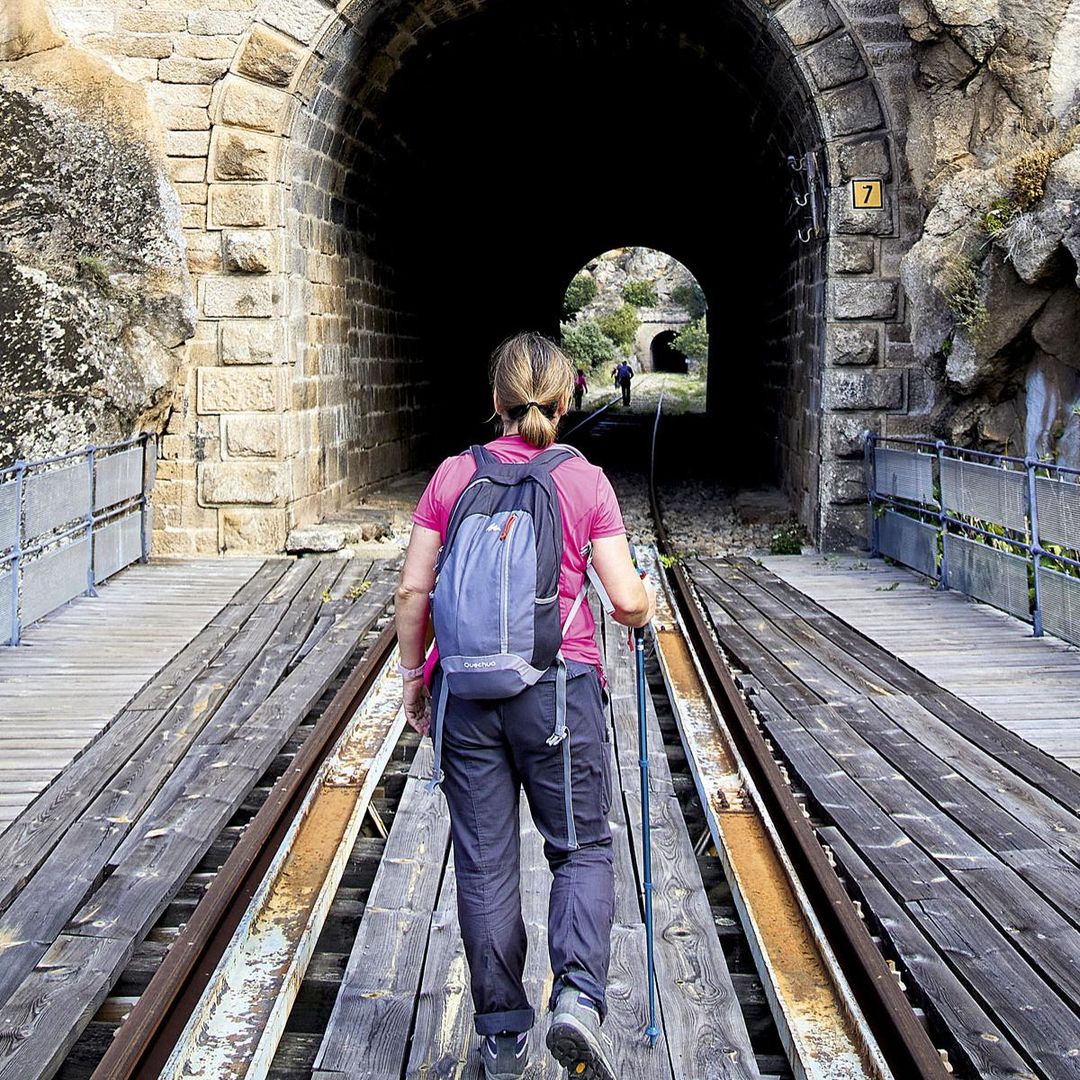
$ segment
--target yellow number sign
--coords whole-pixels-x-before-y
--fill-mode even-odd
[[[853,205],[857,209],[866,209],[877,210],[883,208],[883,180],[875,178],[861,178],[851,180]]]

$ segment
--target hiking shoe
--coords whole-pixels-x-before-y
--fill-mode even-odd
[[[591,998],[572,986],[566,986],[560,991],[547,1037],[547,1045],[556,1061],[565,1068],[571,1080],[616,1080],[615,1071],[606,1054],[605,1041],[600,1032],[601,1019],[598,1008]]]
[[[527,1064],[527,1033],[507,1034],[483,1036],[481,1050],[485,1080],[510,1080],[524,1075]]]

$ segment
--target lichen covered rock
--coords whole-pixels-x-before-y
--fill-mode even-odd
[[[912,177],[928,212],[922,237],[904,257],[901,273],[907,296],[915,359],[925,366],[931,401],[927,413],[928,433],[966,444],[1071,461],[1080,450],[1077,371],[1080,367],[1080,127],[1080,0],[1047,0],[1036,5],[1013,0],[902,0],[901,18],[917,46],[917,76],[909,92],[912,122],[907,145]]]
[[[32,18],[21,34],[9,34],[5,55],[18,58],[0,63],[0,251],[0,320],[5,328],[5,347],[0,356],[0,460],[31,458],[111,441],[157,425],[170,403],[182,344],[194,331],[194,303],[185,266],[177,196],[167,181],[145,92],[81,50],[59,43],[54,31],[35,31]],[[32,44],[18,50],[9,46],[14,39]]]

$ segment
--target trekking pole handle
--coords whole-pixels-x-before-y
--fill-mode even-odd
[[[642,580],[647,580],[647,573],[639,564],[635,545],[628,541],[630,555],[635,569]],[[645,627],[637,627],[633,628],[632,635],[635,642],[643,641],[645,637]]]

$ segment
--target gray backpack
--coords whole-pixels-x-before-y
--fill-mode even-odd
[[[525,463],[503,463],[482,445],[470,448],[478,468],[454,505],[437,562],[431,609],[442,677],[433,719],[435,759],[431,788],[440,782],[442,723],[448,693],[464,699],[501,699],[515,696],[538,681],[553,664],[558,664],[555,727],[549,741],[553,746],[565,737],[565,665],[560,654],[563,636],[579,609],[591,579],[609,610],[610,603],[589,563],[586,579],[564,622],[559,622],[559,577],[563,551],[561,510],[551,474],[555,467],[580,453],[570,446],[554,445]]]

